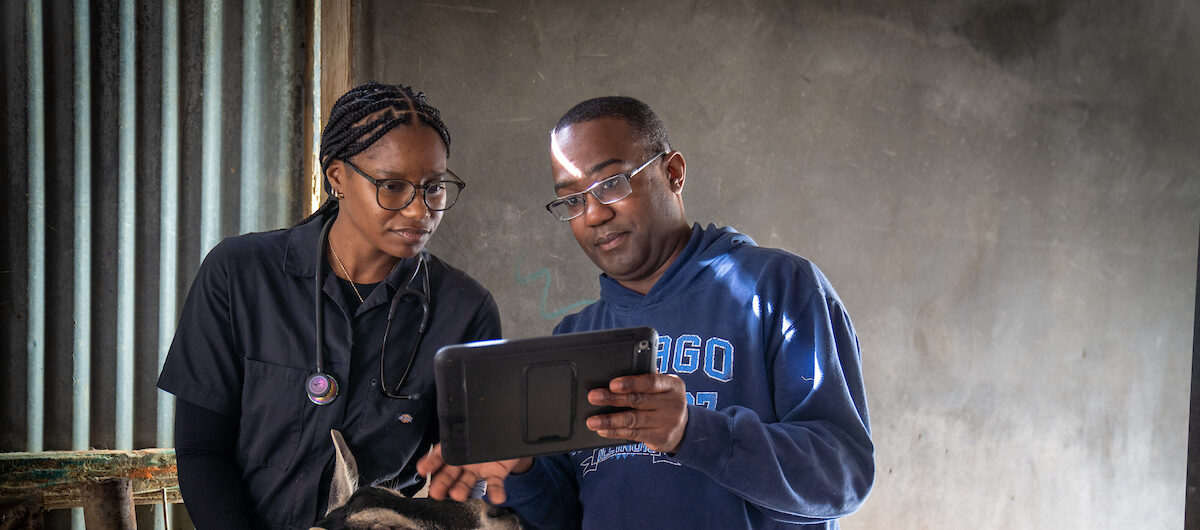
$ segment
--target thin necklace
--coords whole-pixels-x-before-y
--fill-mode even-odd
[[[329,247],[332,254],[348,280],[351,284],[354,291],[360,302],[360,304],[365,303],[363,298],[357,286],[349,274],[347,270],[334,249],[331,242]]]

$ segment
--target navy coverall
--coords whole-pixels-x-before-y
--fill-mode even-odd
[[[190,404],[237,419],[235,463],[254,528],[306,528],[325,511],[333,452],[330,429],[340,429],[355,456],[362,485],[385,483],[400,488],[416,483],[415,462],[438,438],[433,370],[433,355],[444,345],[501,337],[499,313],[492,295],[472,278],[435,257],[428,257],[430,319],[419,352],[398,394],[419,394],[413,400],[384,397],[380,388],[380,354],[391,295],[406,287],[416,259],[404,259],[361,303],[338,285],[341,281],[316,254],[320,230],[326,218],[317,218],[293,228],[224,239],[205,258],[190,290],[157,386]],[[387,338],[387,380],[394,392],[414,344],[422,312],[419,302],[410,297],[400,301]],[[316,367],[314,273],[325,277],[320,295],[324,314],[324,371],[337,379],[340,394],[331,404],[319,406],[309,401],[304,384]],[[420,274],[412,285],[422,291]]]

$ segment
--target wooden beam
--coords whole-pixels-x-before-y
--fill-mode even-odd
[[[0,530],[44,530],[45,526],[44,519],[44,507],[41,495],[32,494],[19,497],[5,498],[0,498]]]
[[[309,211],[314,210],[324,199],[323,185],[324,179],[319,166],[318,152],[319,139],[326,120],[333,105],[339,97],[351,88],[352,77],[352,51],[350,33],[352,4],[350,0],[314,0],[305,21],[310,24],[312,40],[320,43],[306,61],[307,80],[305,93],[304,150],[303,172],[308,176],[311,200]]]
[[[84,523],[86,528],[90,530],[136,530],[136,521],[134,511],[132,480],[126,478],[116,478],[84,483]]]
[[[351,88],[352,55],[350,30],[351,16],[351,2],[347,0],[324,0],[322,4],[321,41],[321,114],[322,126],[337,99]]]
[[[166,489],[168,503],[182,503],[178,487],[175,453],[173,449],[146,449],[134,451],[95,450],[91,451],[56,451],[27,453],[0,453],[0,500],[41,493],[46,510],[76,507],[83,507],[84,484],[107,479],[127,478],[131,480],[134,504],[161,504],[162,490]]]

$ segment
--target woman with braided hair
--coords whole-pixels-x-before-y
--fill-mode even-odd
[[[446,167],[451,137],[438,111],[407,86],[370,83],[354,88],[336,101],[322,135],[320,159],[329,198],[314,214],[292,228],[228,238],[213,248],[201,265],[188,296],[157,386],[177,396],[176,443],[180,487],[189,514],[198,528],[306,528],[327,510],[334,452],[330,429],[338,429],[356,457],[361,484],[386,485],[411,494],[423,485],[414,464],[438,437],[433,370],[433,354],[443,345],[501,337],[499,313],[491,294],[472,278],[429,253],[425,248],[447,209],[454,205],[465,183]]]

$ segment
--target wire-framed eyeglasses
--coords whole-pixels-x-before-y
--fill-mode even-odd
[[[416,196],[417,190],[421,190],[424,203],[430,211],[445,211],[455,204],[461,191],[466,185],[458,176],[447,168],[446,173],[454,179],[441,179],[418,185],[402,179],[375,179],[360,169],[348,160],[342,159],[347,165],[364,178],[374,184],[377,190],[377,202],[381,208],[393,211],[402,210],[408,206]]]
[[[666,154],[665,150],[657,154],[629,173],[616,174],[594,183],[585,190],[560,197],[546,205],[546,209],[560,221],[569,221],[583,214],[586,208],[586,196],[590,193],[599,203],[607,205],[621,200],[629,196],[632,192],[630,180],[657,159]]]

